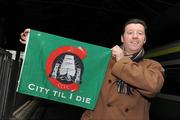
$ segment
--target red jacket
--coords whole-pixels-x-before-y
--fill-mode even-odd
[[[164,70],[162,66],[157,62],[152,60],[146,59],[143,60],[138,63],[134,62],[129,58],[125,57],[123,58],[117,62],[111,59],[107,70],[103,87],[102,87],[101,91],[95,110],[91,111],[92,110],[86,110],[83,114],[81,118],[81,120],[149,120],[149,118],[150,98],[154,97],[157,93],[159,93],[163,85],[164,81],[163,74]],[[117,92],[117,86],[116,81],[118,80],[120,79],[131,85],[135,88],[132,95],[128,95],[122,94]]]

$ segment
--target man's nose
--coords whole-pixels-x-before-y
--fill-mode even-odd
[[[137,33],[133,33],[133,38],[137,38],[138,37]]]

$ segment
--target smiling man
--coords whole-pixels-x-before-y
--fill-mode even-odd
[[[145,32],[147,27],[145,22],[140,19],[130,19],[125,23],[123,32],[121,38],[122,45],[120,46],[117,45],[112,48],[112,58],[110,61],[106,74],[103,87],[102,87],[100,96],[95,109],[93,110],[87,110],[82,114],[81,120],[149,120],[149,111],[151,102],[151,98],[155,97],[156,94],[160,92],[164,82],[163,73],[164,75],[164,70],[160,63],[153,60],[148,59],[144,59],[144,51],[143,46],[146,42],[146,36]]]

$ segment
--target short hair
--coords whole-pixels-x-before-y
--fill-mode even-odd
[[[132,18],[132,19],[127,20],[124,25],[123,28],[122,34],[124,34],[125,30],[125,27],[130,24],[134,23],[135,24],[140,24],[144,26],[145,32],[147,30],[147,26],[145,21],[141,19],[136,18]]]

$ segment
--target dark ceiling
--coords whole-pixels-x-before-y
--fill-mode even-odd
[[[122,25],[127,19],[132,18],[139,18],[144,19],[147,23],[148,27],[146,48],[149,49],[160,46],[161,45],[170,43],[174,41],[179,40],[180,36],[180,4],[179,0],[25,0],[3,1],[1,0],[1,15],[0,24],[1,28],[0,31],[1,43],[0,45],[5,48],[10,49],[23,50],[25,46],[19,43],[19,34],[26,28],[30,28],[54,34],[78,40],[95,44],[103,46],[110,47],[120,42],[120,36]]]

